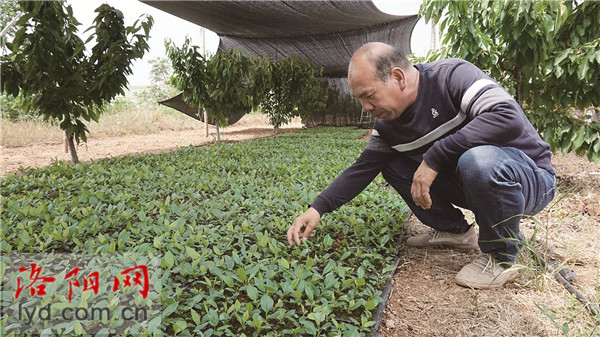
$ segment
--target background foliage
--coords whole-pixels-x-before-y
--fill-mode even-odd
[[[102,106],[119,94],[123,95],[127,83],[127,77],[131,72],[131,61],[142,57],[149,47],[147,41],[153,18],[148,17],[143,21],[138,20],[131,26],[125,27],[122,12],[105,4],[95,9],[98,14],[89,30],[95,31],[85,43],[77,36],[77,27],[81,24],[74,18],[71,6],[57,1],[23,1],[18,3],[20,9],[24,14],[16,23],[17,30],[7,46],[11,53],[1,58],[1,79],[2,91],[16,97],[20,95],[22,103],[27,107],[35,109],[47,120],[60,121],[60,126],[67,134],[74,163],[78,161],[73,141],[86,140],[87,128],[84,121],[97,121],[102,111]],[[85,54],[86,44],[94,38],[95,42],[89,54]]]
[[[363,124],[361,120],[361,116],[362,108],[359,102],[348,92],[343,92],[335,85],[334,81],[329,81],[323,78],[321,83],[325,96],[325,108],[320,110],[314,111],[307,115],[302,116],[303,122],[309,126],[315,126],[319,125],[328,126],[346,126],[353,125],[367,128],[372,126],[371,117],[367,123]]]
[[[330,125],[358,125],[360,121],[360,110],[349,95],[341,93],[334,85],[330,85],[322,77],[322,69],[315,69],[311,62],[296,55],[275,61],[263,57],[249,58],[242,55],[240,51],[231,50],[227,52],[218,51],[213,55],[204,56],[196,45],[191,47],[189,38],[180,49],[170,42],[167,43],[168,54],[174,69],[172,83],[183,92],[183,98],[190,106],[199,105],[206,109],[210,117],[227,125],[225,121],[231,116],[248,113],[259,106],[262,112],[266,113],[277,132],[279,126],[288,122],[294,117],[300,116],[310,127],[321,124]]]
[[[159,57],[155,57],[149,61],[151,66],[150,75],[150,79],[151,85],[141,93],[138,95],[138,99],[144,104],[151,105],[156,108],[158,107],[158,102],[172,97],[178,94],[178,90],[170,84],[170,77],[173,72],[169,58]]]
[[[268,87],[269,74],[261,66],[261,59],[254,60],[243,56],[240,50],[218,51],[213,55],[205,55],[199,51],[199,47],[190,45],[191,39],[187,38],[182,47],[175,46],[171,41],[167,41],[167,54],[171,61],[174,72],[170,82],[178,89],[183,91],[183,100],[191,106],[197,105],[206,110],[210,118],[221,126],[227,126],[227,121],[230,116],[249,113],[258,105]]]
[[[421,8],[421,13],[427,21],[432,20],[444,32],[443,47],[428,54],[428,60],[450,57],[463,58],[488,71],[491,76],[501,82],[517,99],[534,125],[554,150],[560,150],[564,153],[573,151],[579,155],[587,155],[589,160],[597,162],[600,158],[600,124],[575,115],[574,111],[600,106],[600,1],[488,1],[478,0],[473,2],[453,1],[426,1]]]
[[[291,57],[283,58],[277,61],[268,61],[263,65],[267,67],[270,74],[270,89],[261,101],[261,110],[269,116],[270,122],[277,130],[280,125],[290,122],[293,117],[300,116],[306,116],[313,112],[319,112],[325,108],[325,93],[321,85],[320,78],[322,74],[322,70],[316,70],[310,61],[299,57],[293,54]]]

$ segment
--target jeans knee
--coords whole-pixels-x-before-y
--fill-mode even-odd
[[[469,186],[470,183],[477,182],[481,183],[484,180],[490,180],[493,176],[499,165],[499,158],[498,151],[501,151],[497,146],[485,145],[469,149],[460,156],[457,167],[457,175],[465,186]]]

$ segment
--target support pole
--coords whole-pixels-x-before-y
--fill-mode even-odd
[[[4,37],[8,32],[11,28],[23,14],[20,10],[16,14],[3,30],[0,33],[0,37]]]
[[[206,54],[205,37],[205,28],[201,27],[201,31],[202,49],[202,54],[205,58]],[[205,109],[204,112],[204,119],[206,128],[205,131],[205,137],[207,137],[209,136],[209,132],[208,115]],[[217,132],[219,131],[217,125]]]
[[[205,109],[204,111],[204,118],[206,129],[206,131],[205,136],[208,137],[209,135],[209,128],[208,119],[208,115]]]

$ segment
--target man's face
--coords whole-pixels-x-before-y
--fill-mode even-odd
[[[390,72],[387,82],[385,83],[375,77],[374,67],[362,60],[354,61],[350,68],[348,78],[352,95],[360,101],[364,111],[370,112],[372,116],[383,119],[388,121],[396,119],[403,113],[407,106],[405,103],[406,99],[404,91],[400,89],[399,79]]]

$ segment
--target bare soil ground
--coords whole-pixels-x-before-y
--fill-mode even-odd
[[[460,287],[453,282],[456,273],[475,258],[479,252],[462,252],[449,249],[421,249],[403,246],[400,251],[400,264],[392,280],[392,289],[382,320],[378,335],[387,337],[416,336],[552,336],[561,335],[565,324],[569,327],[569,336],[600,336],[600,319],[594,323],[594,319],[571,294],[555,281],[551,275],[534,269],[535,263],[527,254],[522,254],[517,262],[523,265],[522,274],[516,281],[502,288],[493,290],[476,290]],[[523,219],[521,229],[527,239],[537,232],[535,249],[555,265],[572,269],[579,279],[572,284],[598,308],[600,298],[600,165],[588,162],[586,158],[558,154],[553,157],[553,166],[557,174],[558,192],[553,203],[533,219]],[[424,232],[428,229],[412,216],[404,234],[410,236]],[[542,313],[538,305],[554,317],[554,322]],[[475,220],[471,212],[465,211],[467,219]]]
[[[600,336],[600,329],[582,305],[548,274],[542,274],[533,267],[535,263],[522,254],[523,273],[516,281],[500,289],[480,291],[459,287],[454,282],[454,277],[461,267],[477,256],[478,252],[463,252],[446,249],[417,249],[403,246],[400,251],[401,261],[392,281],[392,288],[378,333],[387,337],[416,336],[556,336],[566,324],[570,331],[569,335]],[[579,278],[574,286],[598,307],[600,298],[600,165],[588,162],[585,158],[559,154],[554,156],[553,164],[558,176],[558,192],[553,205],[532,219],[522,220],[522,231],[527,238],[537,233],[536,248],[556,265],[561,264],[574,270]],[[214,141],[215,129],[211,128],[210,137],[204,137],[204,130],[166,131],[149,135],[136,135],[89,139],[88,144],[79,148],[79,156],[82,161],[140,153],[159,153],[190,145],[198,146],[207,145]],[[70,160],[70,155],[65,153],[63,144],[54,142],[1,149],[1,176],[17,171],[20,166],[40,167],[58,160]],[[251,125],[233,126],[223,129],[221,135],[223,141],[238,141],[271,136],[274,130],[264,122]],[[412,217],[405,232],[406,237],[428,230]],[[297,123],[283,127],[283,132],[298,129],[302,126]],[[554,317],[553,321],[542,313],[538,305]],[[467,217],[474,218],[466,210]]]
[[[95,137],[92,133],[88,138],[88,142],[77,147],[78,158],[83,162],[110,157],[115,157],[145,153],[157,153],[168,152],[181,147],[190,146],[202,146],[214,143],[217,136],[216,127],[210,125],[208,137],[204,128],[197,128],[190,130],[167,130],[145,135],[121,135],[114,137]],[[49,142],[39,142],[25,146],[11,147],[0,147],[1,154],[0,177],[12,172],[17,172],[20,167],[43,167],[57,161],[71,161],[71,155],[65,151],[64,143],[54,140]],[[248,119],[243,119],[238,123],[220,130],[221,141],[228,142],[242,141],[251,139],[274,136],[274,130],[266,118],[252,118],[250,115]],[[280,133],[298,130],[303,126],[299,120],[295,120],[291,123],[281,127]]]

